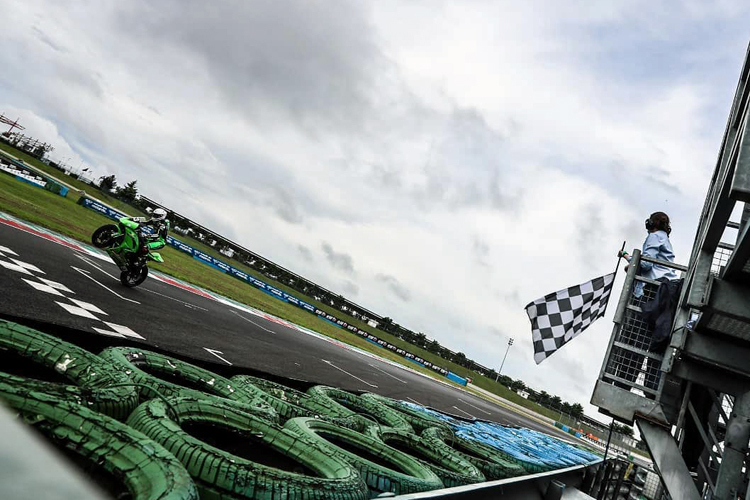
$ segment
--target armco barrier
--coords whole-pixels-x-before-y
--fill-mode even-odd
[[[371,342],[385,349],[390,350],[419,365],[430,369],[461,385],[467,385],[468,380],[447,370],[383,340],[368,332],[346,322],[310,304],[252,276],[171,236],[167,236],[167,244],[220,271],[228,274],[255,287],[261,291],[275,298],[289,303],[307,311],[336,326],[354,333]],[[78,202],[82,206],[97,211],[111,219],[118,220],[126,215],[89,198],[81,197]]]

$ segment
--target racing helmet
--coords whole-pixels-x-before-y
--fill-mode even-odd
[[[152,211],[152,220],[155,221],[161,221],[166,219],[167,214],[165,210],[161,208],[158,208]]]

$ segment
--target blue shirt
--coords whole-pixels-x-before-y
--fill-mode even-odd
[[[654,259],[671,262],[674,262],[674,255],[671,243],[666,232],[662,230],[653,233],[649,233],[643,245],[642,255]],[[661,265],[641,260],[639,272],[640,276],[654,280],[661,278],[666,278],[670,280],[677,280],[678,276],[674,269]],[[645,283],[641,282],[637,282],[634,290],[634,294],[637,298],[642,296]]]

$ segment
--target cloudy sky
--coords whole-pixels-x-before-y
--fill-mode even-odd
[[[636,248],[645,237],[642,220],[651,212],[663,209],[673,217],[673,243],[679,261],[686,261],[748,41],[750,6],[746,1],[529,1],[201,1],[55,2],[4,0],[0,84],[0,112],[20,118],[29,133],[57,146],[52,156],[92,167],[97,175],[113,173],[122,181],[138,179],[142,192],[276,261],[489,366],[499,366],[509,336],[517,339],[503,371],[573,402],[588,403],[611,328],[612,313],[538,367],[534,363],[525,304],[542,295],[612,271],[622,240]]]

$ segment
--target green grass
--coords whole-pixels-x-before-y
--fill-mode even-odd
[[[62,181],[72,186],[79,191],[84,191],[91,196],[98,199],[115,208],[134,216],[144,216],[143,212],[117,199],[102,192],[94,186],[85,183],[75,178],[70,176],[59,170],[43,163],[22,151],[6,143],[0,141],[0,149],[20,159],[25,163],[36,168],[52,177]],[[68,193],[77,200],[78,193]]]
[[[210,269],[189,255],[170,247],[165,247],[161,252],[165,260],[163,264],[152,263],[153,268],[302,326],[404,365],[444,381],[451,382],[429,369],[421,367],[388,350],[376,346],[357,335],[336,327],[312,314],[294,306],[278,300],[227,274]],[[92,231],[111,220],[96,212],[77,205],[77,195],[72,193],[66,198],[19,181],[7,175],[0,174],[0,209],[26,220],[82,241],[89,241]],[[475,385],[537,413],[556,419],[559,414],[523,398],[503,385],[402,340],[390,334],[376,329],[331,307],[316,301],[305,300],[363,329],[432,363],[443,367],[461,376],[470,376]],[[268,278],[248,267],[230,260],[236,267],[289,293],[300,294],[291,288]],[[189,244],[216,256],[222,257],[216,250],[205,245],[195,245],[191,238]]]

